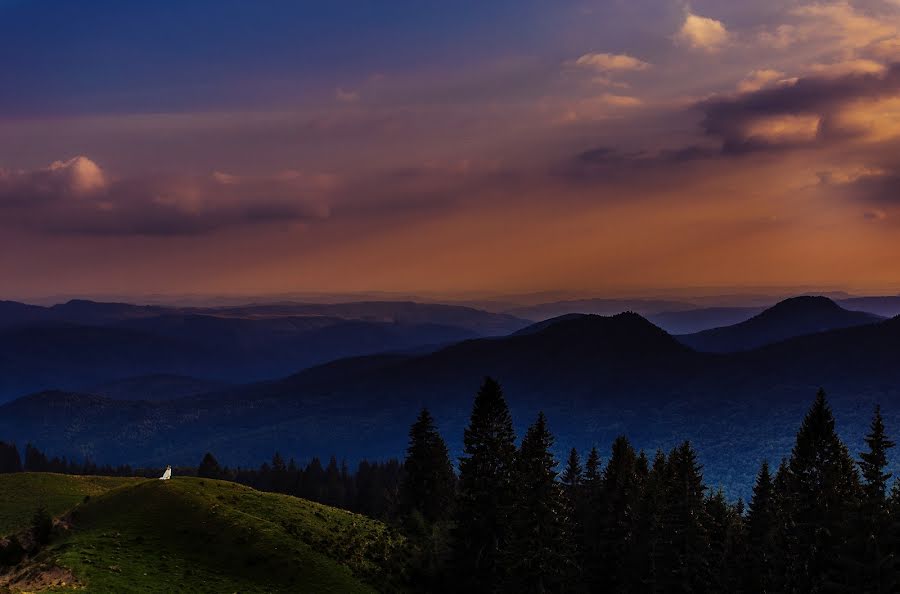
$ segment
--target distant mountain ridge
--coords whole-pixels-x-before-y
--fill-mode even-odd
[[[46,308],[13,302],[0,302],[0,401],[43,389],[87,390],[98,384],[109,384],[143,376],[172,375],[201,378],[222,383],[245,383],[280,377],[310,366],[345,357],[374,354],[387,351],[424,352],[466,339],[513,332],[529,323],[505,314],[494,314],[464,307],[398,302],[371,302],[333,305],[299,304],[256,305],[222,308],[176,308],[76,300]],[[166,393],[146,393],[155,399],[166,398]],[[173,386],[174,397],[184,393]]]
[[[791,338],[816,333],[879,322],[885,318],[868,313],[846,310],[830,299],[819,296],[802,296],[784,300],[747,320],[734,325],[712,329],[693,334],[682,335],[677,338],[685,344],[699,351],[716,352],[729,352],[750,350]]]

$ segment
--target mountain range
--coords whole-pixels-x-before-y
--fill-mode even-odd
[[[577,315],[544,322],[504,337],[469,339],[429,352],[383,354],[342,359],[311,368],[281,380],[232,387],[160,402],[113,399],[83,392],[53,391],[33,394],[0,407],[0,434],[5,440],[32,441],[52,453],[91,458],[101,462],[143,464],[193,464],[207,449],[229,464],[257,464],[278,449],[299,459],[333,454],[352,460],[398,456],[405,450],[407,428],[421,406],[430,407],[453,450],[458,453],[473,395],[485,375],[496,377],[504,386],[519,433],[543,409],[557,437],[557,448],[598,446],[602,452],[617,434],[626,434],[640,447],[652,450],[688,437],[698,445],[710,484],[724,486],[731,494],[746,495],[759,464],[765,457],[775,465],[789,450],[796,426],[820,385],[829,391],[841,432],[854,449],[862,441],[874,403],[882,403],[889,432],[900,425],[900,318],[880,320],[848,327],[847,319],[862,320],[833,304],[811,297],[782,303],[753,319],[752,332],[733,326],[730,340],[773,338],[767,345],[734,344],[733,352],[700,352],[633,312],[613,316]],[[785,337],[784,327],[802,335]]]
[[[0,402],[30,392],[46,389],[89,390],[96,386],[129,380],[137,393],[152,393],[153,385],[139,387],[141,377],[149,376],[151,384],[160,376],[186,376],[202,382],[244,383],[281,377],[337,358],[391,351],[424,351],[469,338],[508,334],[529,324],[510,315],[485,312],[465,307],[401,302],[375,302],[339,304],[284,304],[213,308],[176,308],[82,301],[72,301],[47,308],[14,302],[0,302]]]

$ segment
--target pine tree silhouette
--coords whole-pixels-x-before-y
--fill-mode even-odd
[[[446,444],[438,432],[433,418],[427,409],[423,409],[410,429],[407,456],[404,463],[404,476],[400,492],[402,511],[406,514],[418,511],[428,523],[433,523],[447,518],[451,511],[451,505],[453,500],[455,477]]]
[[[892,529],[887,497],[887,484],[893,474],[885,471],[888,463],[887,452],[896,444],[887,438],[881,414],[880,407],[876,406],[870,428],[870,432],[864,439],[870,450],[860,453],[859,465],[863,480],[863,492],[861,508],[861,521],[856,529],[859,533],[859,554],[862,561],[862,589],[866,592],[890,592],[894,590],[897,581],[894,576],[896,565],[891,549],[891,539]]]
[[[215,479],[221,477],[221,469],[218,462],[211,453],[207,452],[204,456],[198,468],[197,473],[199,477]]]
[[[514,481],[515,491],[508,543],[504,552],[506,572],[505,590],[510,592],[531,593],[560,592],[566,583],[568,559],[566,554],[564,524],[565,515],[561,489],[557,481],[556,462],[551,451],[554,440],[548,429],[544,414],[540,413],[536,421],[528,430],[523,440],[516,459]]]
[[[756,478],[746,520],[748,550],[745,581],[751,592],[771,592],[777,582],[774,573],[777,556],[778,513],[776,497],[768,463],[764,461]]]
[[[813,592],[828,589],[854,588],[856,570],[852,565],[851,535],[861,492],[857,471],[846,447],[836,434],[835,422],[824,392],[820,390],[798,433],[788,466],[786,504],[791,521],[787,528],[788,586],[796,590]]]
[[[566,466],[560,478],[562,489],[563,508],[566,536],[565,540],[566,554],[568,558],[567,577],[567,590],[575,592],[582,579],[582,567],[583,561],[582,554],[584,534],[584,522],[587,506],[585,499],[584,474],[577,449],[571,448]]]
[[[494,379],[486,378],[475,399],[469,424],[464,433],[464,454],[460,459],[460,469],[456,516],[457,527],[454,533],[454,561],[460,581],[459,590],[470,592],[492,592],[501,585],[503,577],[500,555],[505,546],[509,531],[509,518],[514,495],[513,474],[516,455],[515,438],[511,417],[500,386]]]
[[[635,531],[637,526],[635,514],[640,497],[636,473],[636,452],[626,437],[620,435],[613,443],[610,459],[605,469],[603,479],[603,507],[601,512],[600,529],[601,556],[600,563],[603,567],[604,584],[603,589],[610,592],[629,592],[632,588],[631,579],[635,572],[633,553]]]
[[[672,451],[668,457],[667,488],[661,522],[662,539],[660,561],[658,568],[658,583],[665,592],[694,592],[708,590],[708,544],[707,535],[708,521],[704,500],[705,487],[703,483],[702,468],[690,443],[685,442]]]
[[[599,452],[596,447],[592,447],[585,463],[584,484],[582,499],[583,515],[582,514],[583,534],[581,551],[582,571],[585,590],[596,591],[601,587],[605,578],[602,560],[602,524],[604,499],[603,494],[603,477]]]

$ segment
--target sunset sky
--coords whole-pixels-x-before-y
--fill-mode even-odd
[[[0,0],[0,299],[53,295],[236,294],[378,291],[456,295],[468,292],[515,293],[558,289],[586,295],[683,287],[815,286],[863,293],[900,292],[900,0],[816,2],[757,0],[509,0],[440,2],[427,0],[238,1]]]

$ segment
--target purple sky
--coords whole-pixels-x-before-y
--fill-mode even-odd
[[[435,2],[160,1],[156,2],[0,0],[0,162],[0,270],[6,299],[68,294],[228,293],[386,291],[447,294],[557,290],[593,294],[673,287],[815,286],[865,292],[900,291],[900,65],[900,1],[792,2],[719,0],[687,3],[658,0]]]

